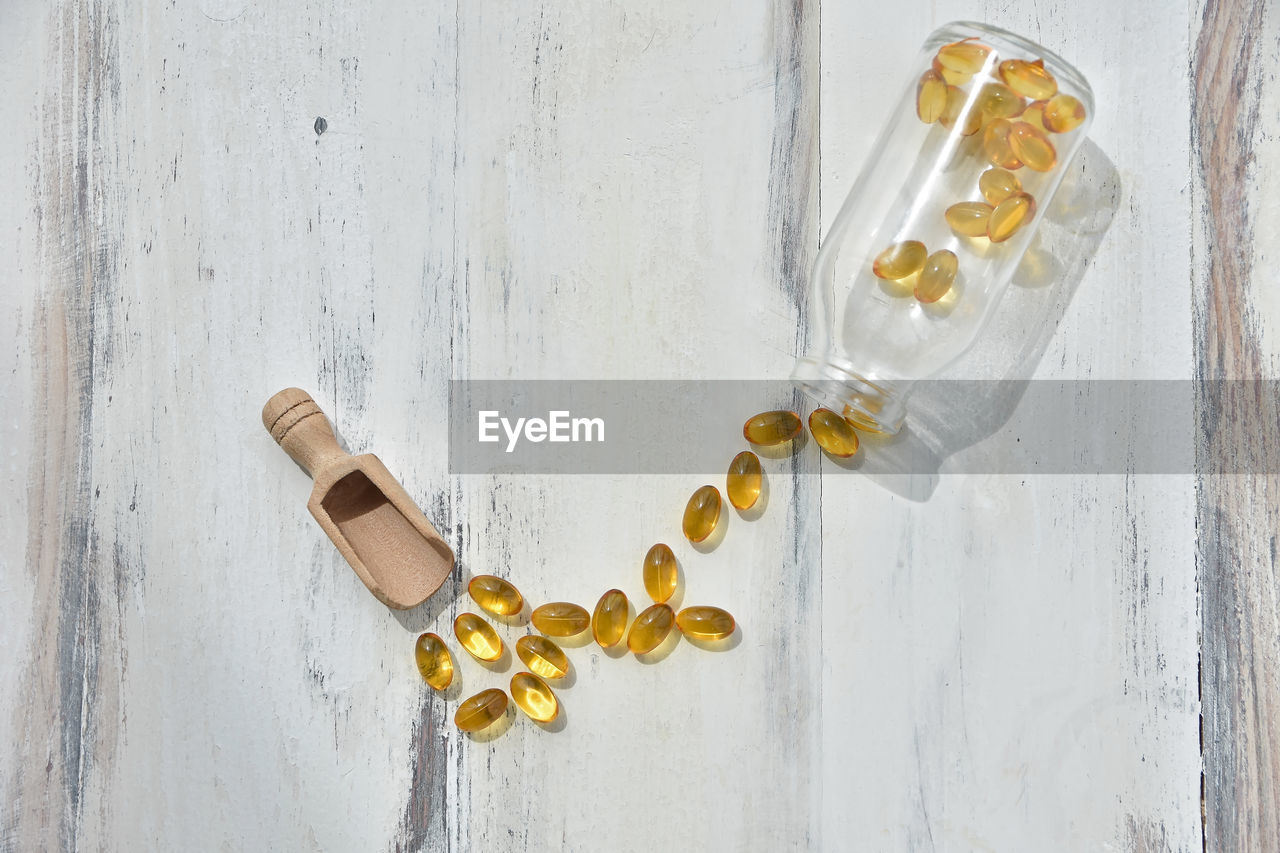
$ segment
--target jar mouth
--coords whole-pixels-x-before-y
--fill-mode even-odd
[[[797,360],[790,379],[794,385],[819,405],[839,414],[861,431],[894,436],[900,429],[905,419],[905,405],[906,389],[903,383],[890,382],[861,375],[845,360],[831,354],[803,356]]]
[[[1022,52],[1042,58],[1046,64],[1052,66],[1055,75],[1066,79],[1073,88],[1085,99],[1088,112],[1091,117],[1094,109],[1094,95],[1091,87],[1076,67],[1058,54],[1023,36],[993,25],[974,21],[961,20],[946,24],[934,31],[926,41],[926,45],[937,47],[955,40],[950,34],[964,30],[963,38],[976,34],[1013,47]]]

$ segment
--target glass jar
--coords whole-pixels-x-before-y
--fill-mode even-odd
[[[1027,39],[988,25],[962,22],[942,26],[927,38],[904,90],[818,252],[810,282],[810,350],[796,361],[791,380],[820,405],[841,413],[859,428],[892,435],[901,428],[912,383],[935,375],[956,361],[976,340],[993,313],[1090,124],[1094,108],[1091,89],[1075,67]]]

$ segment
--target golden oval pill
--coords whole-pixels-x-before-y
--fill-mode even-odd
[[[958,271],[958,257],[950,250],[941,250],[932,254],[927,261],[914,290],[914,294],[917,300],[926,304],[936,302],[950,291]]]
[[[502,717],[506,710],[508,702],[505,692],[497,688],[490,688],[479,693],[462,702],[455,713],[455,725],[463,732],[475,732],[487,727]]]
[[[756,454],[750,451],[742,451],[733,458],[729,467],[726,478],[726,490],[730,503],[739,510],[748,510],[757,502],[762,490],[763,477],[761,464]]]
[[[602,648],[609,648],[616,645],[625,637],[629,615],[628,601],[625,593],[617,589],[611,589],[602,595],[597,604],[592,617],[592,632],[595,640]]]
[[[559,704],[551,688],[539,676],[526,672],[519,672],[513,676],[510,683],[511,695],[516,704],[524,713],[537,722],[546,723],[554,721],[559,712]]]
[[[1005,119],[997,119],[988,124],[984,132],[982,141],[984,153],[989,161],[994,165],[1007,169],[1016,169],[1021,167],[1022,163],[1013,152],[1009,138],[1013,123]]]
[[[1064,94],[1059,94],[1049,100],[1044,107],[1042,116],[1044,128],[1055,133],[1067,133],[1079,127],[1085,121],[1086,113],[1083,103],[1074,97]]]
[[[687,503],[682,520],[683,534],[693,543],[702,542],[710,536],[717,525],[721,509],[721,500],[719,492],[714,486],[704,485],[695,491]]]
[[[853,427],[839,414],[824,408],[818,408],[811,413],[808,420],[810,433],[821,448],[833,456],[840,458],[847,458],[856,454],[859,446],[859,439]]]
[[[509,616],[517,614],[523,609],[524,600],[520,592],[510,582],[491,575],[480,575],[473,578],[468,585],[468,592],[478,606],[492,614],[502,616]]]
[[[458,615],[454,622],[454,633],[464,649],[479,660],[491,662],[501,657],[503,649],[502,641],[492,627],[481,617],[473,613],[465,612]]]
[[[630,630],[627,640],[630,651],[636,654],[643,654],[651,651],[659,646],[670,632],[675,622],[674,612],[667,604],[654,604],[638,615]]]
[[[566,676],[569,669],[569,659],[563,650],[553,641],[543,635],[526,635],[517,640],[516,649],[518,657],[531,671],[543,678],[558,679]]]
[[[944,213],[944,217],[949,226],[958,233],[968,237],[987,236],[988,220],[992,209],[991,205],[980,202],[960,202],[949,207]]]
[[[967,137],[975,134],[982,128],[983,112],[975,106],[966,110],[968,99],[966,93],[957,86],[948,86],[946,104],[939,119],[939,123],[949,130],[958,126],[959,134]]]
[[[1025,107],[1025,100],[1011,89],[1000,83],[987,83],[979,92],[976,99],[977,106],[989,119],[1006,118],[1016,117],[1022,113]]]
[[[642,577],[646,592],[656,603],[666,602],[674,593],[678,583],[678,567],[676,559],[670,547],[663,543],[658,543],[650,548],[642,562]]]
[[[712,606],[692,606],[681,610],[677,616],[676,621],[682,633],[691,638],[703,640],[721,640],[727,638],[735,631],[736,623],[731,614],[721,608]]]
[[[541,606],[534,610],[531,617],[533,625],[544,634],[555,637],[571,637],[580,634],[590,626],[590,614],[581,606],[566,602],[553,602]]]
[[[424,633],[417,640],[415,647],[415,658],[418,669],[422,677],[432,688],[442,691],[448,688],[453,679],[454,669],[452,657],[442,639],[434,633]]]
[[[1044,124],[1043,115],[1047,101],[1036,101],[1028,105],[1018,119],[1024,121],[1042,132],[1047,132],[1047,128]]]
[[[995,207],[990,217],[988,235],[991,241],[998,243],[1008,239],[1035,216],[1035,200],[1030,194],[1019,191]]]
[[[892,244],[881,252],[873,261],[872,272],[879,278],[889,280],[900,280],[916,273],[921,269],[927,256],[927,249],[921,241],[909,240]]]
[[[802,425],[799,415],[790,410],[775,410],[754,415],[745,422],[743,429],[744,438],[750,443],[762,446],[769,446],[781,444],[791,440],[800,432]]]
[[[937,62],[945,68],[971,76],[982,70],[992,49],[969,38],[961,41],[944,45],[937,51],[936,58]]]
[[[1017,93],[1033,100],[1042,100],[1050,98],[1057,93],[1058,85],[1053,75],[1044,67],[1043,60],[1038,59],[1030,62],[1024,60],[1012,59],[1001,62],[998,67],[999,76],[1007,86]]]
[[[1028,123],[1018,121],[1013,123],[1008,136],[1008,142],[1015,157],[1030,169],[1041,172],[1051,171],[1056,164],[1056,149],[1045,134]]]
[[[954,70],[943,66],[935,56],[931,63],[931,69],[942,77],[945,82],[950,86],[961,86],[969,82],[973,76],[972,74]]]
[[[918,81],[916,105],[917,114],[921,121],[931,124],[937,121],[941,116],[947,102],[947,84],[940,74],[931,70],[925,72]]]
[[[1003,168],[993,167],[983,172],[979,179],[978,185],[981,193],[990,205],[995,205],[1022,189],[1021,183],[1017,176]]]

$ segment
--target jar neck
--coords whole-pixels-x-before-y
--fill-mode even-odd
[[[792,383],[821,406],[842,415],[856,427],[864,431],[892,435],[899,431],[905,419],[905,400],[913,383],[909,381],[889,381],[859,372],[852,364],[832,354],[802,356],[797,360],[791,376]]]

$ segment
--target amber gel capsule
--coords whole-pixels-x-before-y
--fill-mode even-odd
[[[909,240],[893,244],[881,252],[873,261],[872,272],[879,278],[889,280],[900,280],[916,273],[922,268],[927,256],[927,249],[921,241]]]
[[[1001,62],[998,67],[999,77],[1015,92],[1033,100],[1045,100],[1056,94],[1058,89],[1057,81],[1045,67],[1042,60],[1029,61],[1014,59]]]
[[[452,658],[446,646],[439,636],[433,633],[424,633],[418,639],[415,645],[415,658],[418,669],[422,677],[432,688],[442,691],[448,688],[453,679],[454,667]]]
[[[976,106],[967,112],[963,111],[969,100],[965,92],[957,86],[948,86],[946,104],[939,122],[949,130],[955,127],[960,122],[959,131],[961,135],[966,137],[974,135],[981,129],[984,113]]]
[[[567,655],[556,643],[544,636],[538,635],[527,635],[517,640],[516,647],[518,657],[531,671],[543,678],[550,679],[558,679],[566,676],[569,669],[569,661]]]
[[[553,602],[541,606],[534,610],[531,617],[533,625],[544,634],[555,637],[572,637],[585,631],[590,625],[590,614],[581,606],[566,602]]]
[[[799,434],[802,424],[797,413],[786,410],[778,410],[756,414],[745,422],[743,429],[744,438],[752,444],[767,446],[777,445],[789,441]]]
[[[958,260],[955,254],[948,250],[940,250],[929,257],[914,290],[914,294],[918,301],[926,304],[936,302],[950,291],[958,271]]]
[[[1057,162],[1055,148],[1044,133],[1026,122],[1018,121],[1013,123],[1008,136],[1008,141],[1014,154],[1025,166],[1036,171],[1047,172],[1054,168]]]
[[[856,454],[859,446],[859,440],[852,426],[842,417],[836,413],[824,408],[820,408],[813,411],[809,418],[809,429],[815,440],[823,450],[835,457],[847,458]]]
[[[487,727],[502,717],[506,710],[508,702],[507,696],[501,689],[490,688],[469,698],[462,703],[455,714],[455,725],[463,732],[475,732]]]
[[[946,105],[947,97],[947,84],[939,73],[929,70],[922,75],[917,86],[917,102],[916,106],[918,118],[927,124],[932,124],[940,118]]]
[[[758,500],[762,490],[763,475],[759,458],[752,451],[742,451],[734,457],[729,467],[726,479],[726,492],[732,505],[739,510],[749,510]]]
[[[663,543],[658,543],[651,547],[645,556],[642,566],[642,578],[647,593],[655,603],[666,602],[674,593],[678,583],[678,568],[676,559],[670,547]]]
[[[936,60],[943,67],[959,73],[971,76],[982,69],[992,49],[975,41],[966,39],[958,42],[948,44],[940,47],[936,55]]]
[[[986,236],[989,217],[992,211],[992,206],[981,202],[961,202],[948,207],[943,216],[951,228],[958,233],[970,237]]]
[[[498,660],[502,656],[503,645],[496,632],[482,617],[470,612],[464,612],[457,617],[454,622],[455,635],[465,650],[478,659],[487,662]]]
[[[510,684],[512,698],[520,709],[536,722],[547,723],[554,721],[559,712],[558,701],[550,687],[539,676],[526,672],[520,672],[512,677]]]
[[[696,543],[706,540],[714,531],[720,517],[721,505],[720,494],[714,486],[704,485],[695,491],[688,501],[682,520],[682,527],[684,534],[691,542]]]
[[[1046,129],[1055,133],[1065,133],[1074,130],[1084,122],[1086,114],[1083,104],[1077,98],[1064,94],[1060,94],[1048,100],[1043,110],[1043,124]]]
[[[628,635],[628,647],[634,654],[643,654],[651,651],[659,646],[670,632],[675,622],[674,612],[667,604],[654,604],[638,615]]]
[[[1029,105],[1017,119],[1029,124],[1042,132],[1049,132],[1043,121],[1043,113],[1048,101],[1035,101]]]
[[[990,119],[1015,117],[1022,113],[1025,107],[1025,100],[1008,87],[999,83],[987,83],[980,91],[976,99],[978,108]]]
[[[992,242],[997,243],[1007,240],[1034,217],[1035,203],[1032,196],[1024,192],[1018,192],[995,207],[990,217],[988,235]]]
[[[524,600],[519,591],[509,582],[492,575],[481,575],[473,578],[468,585],[468,592],[479,607],[495,615],[510,616],[519,613],[523,608]]]
[[[942,65],[936,55],[931,63],[931,67],[934,72],[940,75],[949,86],[963,86],[971,80],[973,75],[950,69]]]
[[[682,609],[675,619],[682,633],[691,638],[703,640],[721,640],[727,638],[734,632],[736,625],[732,615],[721,608],[712,606],[695,606]]]
[[[984,153],[989,161],[994,165],[1007,169],[1016,169],[1021,167],[1022,163],[1013,152],[1009,139],[1013,124],[1006,119],[997,119],[986,126],[982,139]]]
[[[979,190],[988,203],[993,206],[998,204],[1022,189],[1021,183],[1015,174],[999,167],[993,167],[983,172],[979,179]]]
[[[609,648],[618,644],[625,637],[629,613],[627,596],[621,590],[611,589],[602,595],[596,606],[592,619],[592,631],[595,641],[603,648]]]

